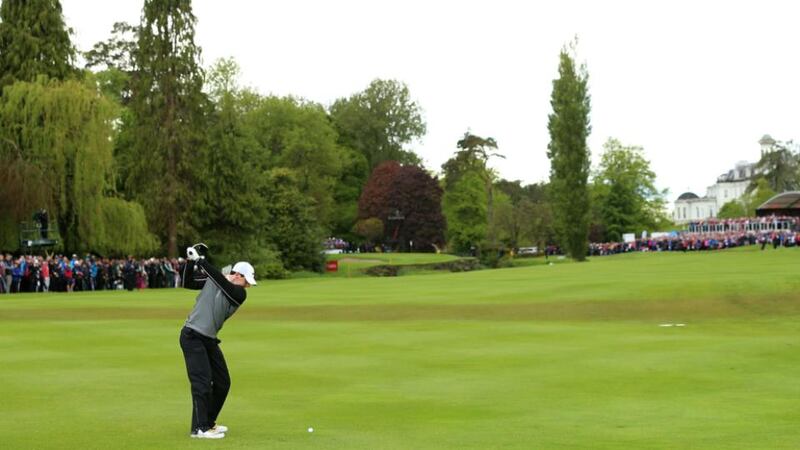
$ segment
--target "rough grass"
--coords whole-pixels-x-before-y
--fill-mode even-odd
[[[800,249],[746,250],[695,254],[640,254],[598,258],[586,263],[395,278],[318,278],[261,283],[220,334],[233,378],[233,389],[220,420],[232,429],[222,442],[197,442],[187,438],[190,408],[188,385],[177,340],[180,327],[193,302],[193,292],[180,290],[0,296],[0,401],[2,448],[265,448],[402,449],[417,448],[622,449],[800,449],[800,293]],[[665,323],[685,323],[686,327],[660,327]]]

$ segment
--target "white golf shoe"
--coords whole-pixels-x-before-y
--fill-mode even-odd
[[[225,433],[228,431],[228,427],[225,427],[227,426],[217,424],[208,431],[213,431],[217,433]]]
[[[212,439],[220,439],[225,437],[225,434],[221,432],[217,432],[211,429],[204,431],[199,429],[193,432],[189,435],[193,438]]]

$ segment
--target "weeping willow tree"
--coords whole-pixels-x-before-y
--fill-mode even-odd
[[[4,162],[0,174],[0,215],[5,217],[2,247],[17,248],[7,239],[15,234],[7,228],[30,218],[31,212],[46,206],[57,224],[65,251],[104,251],[147,250],[153,239],[147,232],[141,207],[116,199],[106,198],[112,177],[112,133],[113,105],[91,85],[72,80],[63,82],[41,78],[35,82],[18,82],[6,87],[0,102],[0,159]]]
[[[96,249],[102,254],[120,257],[127,255],[146,255],[154,251],[158,246],[158,242],[155,236],[149,232],[144,209],[140,204],[113,197],[106,197],[101,200],[101,209],[103,216],[104,230],[103,239]]]

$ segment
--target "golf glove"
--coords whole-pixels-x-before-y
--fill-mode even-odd
[[[191,261],[196,261],[200,259],[200,256],[197,250],[193,247],[188,247],[187,250],[187,259]]]

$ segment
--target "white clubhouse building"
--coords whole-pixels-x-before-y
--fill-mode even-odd
[[[744,195],[745,191],[756,172],[754,163],[738,162],[733,169],[719,176],[715,184],[708,187],[705,197],[700,197],[692,192],[686,192],[679,196],[675,202],[672,214],[673,222],[681,224],[716,217],[721,207],[730,201],[739,199]],[[776,141],[766,134],[759,142],[762,154],[770,150]]]

